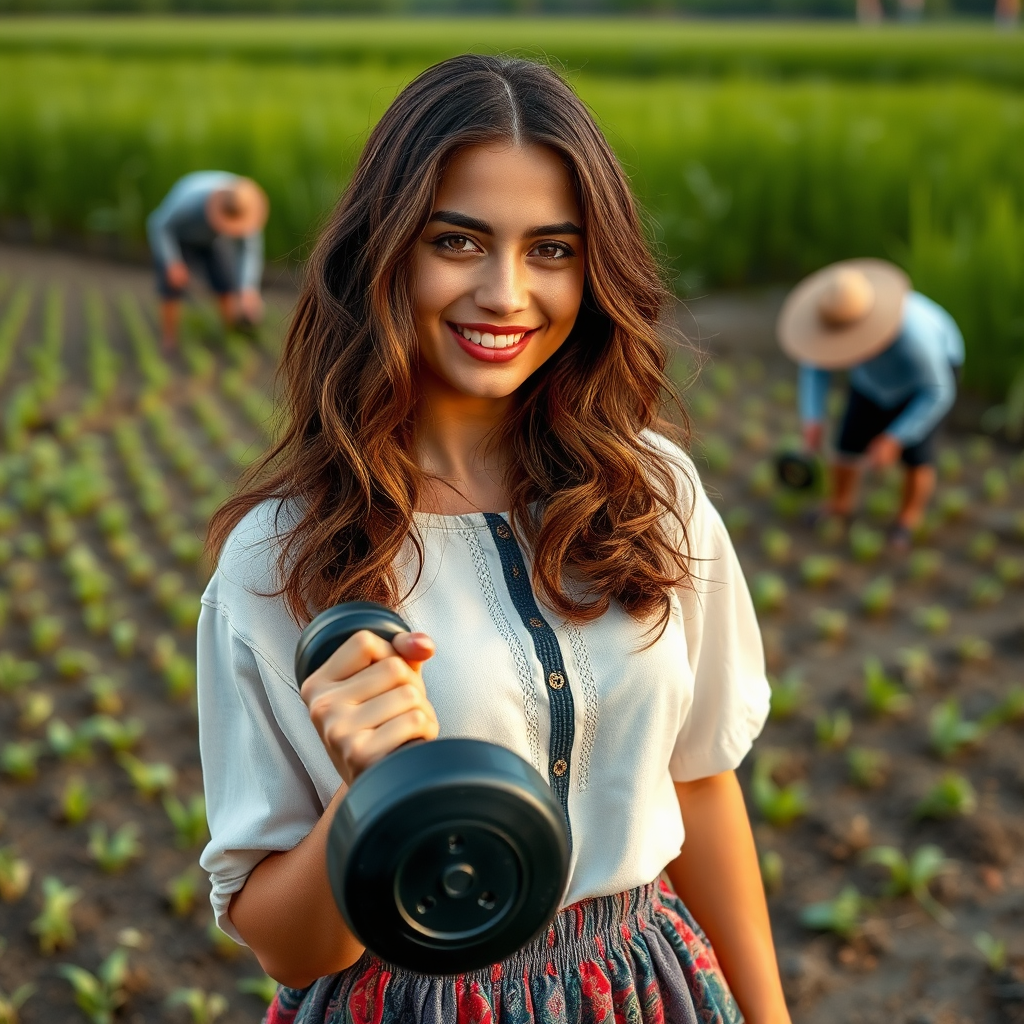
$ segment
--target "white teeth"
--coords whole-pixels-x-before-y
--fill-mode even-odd
[[[496,346],[496,340],[494,335],[490,333],[483,333],[481,343],[484,348],[492,349],[496,347],[504,347],[502,346]]]
[[[525,332],[513,334],[499,335],[484,333],[465,327],[458,327],[459,333],[474,344],[490,349],[500,349],[510,347],[518,343],[525,336]]]

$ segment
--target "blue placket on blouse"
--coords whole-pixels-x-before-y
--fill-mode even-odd
[[[499,554],[507,588],[517,611],[532,637],[536,654],[542,666],[548,690],[551,722],[548,769],[550,785],[562,807],[571,847],[572,835],[568,806],[571,761],[575,725],[574,702],[557,637],[539,610],[530,583],[525,560],[509,525],[503,517],[494,513],[484,513]]]

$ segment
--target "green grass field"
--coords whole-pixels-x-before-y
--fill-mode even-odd
[[[401,87],[432,59],[473,47],[525,46],[575,64],[572,55],[591,45],[594,60],[570,77],[604,127],[644,204],[651,230],[681,295],[722,286],[791,281],[828,261],[856,255],[885,256],[906,266],[918,286],[948,307],[961,323],[970,348],[967,382],[1000,396],[1024,349],[1024,94],[1012,86],[963,77],[974,57],[1012,54],[1024,70],[1023,34],[999,33],[975,27],[867,32],[851,28],[725,28],[679,23],[622,23],[617,51],[609,22],[298,22],[152,21],[24,21],[0,21],[0,217],[29,224],[40,240],[56,234],[112,234],[138,246],[145,217],[179,175],[201,167],[223,167],[250,174],[263,184],[273,201],[267,248],[272,259],[300,259],[348,177],[369,128]],[[722,55],[730,44],[744,75],[626,74],[604,60],[647,52],[667,68],[685,52]],[[924,67],[931,56],[929,80],[880,81],[846,73],[858,61]],[[755,64],[783,72],[801,55],[804,70],[834,64],[835,76],[761,77],[750,73]],[[297,59],[313,53],[339,59],[312,63]]]

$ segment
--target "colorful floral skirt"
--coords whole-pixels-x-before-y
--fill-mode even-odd
[[[263,1024],[530,1024],[654,1024],[741,1024],[743,1020],[707,938],[678,897],[665,882],[657,882],[615,895],[584,900],[561,910],[546,933],[512,957],[488,969],[457,976],[425,976],[394,967],[367,952],[349,969],[323,978],[303,990],[281,988],[268,1009]]]

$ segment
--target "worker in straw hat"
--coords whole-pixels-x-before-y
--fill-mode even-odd
[[[147,220],[147,231],[156,269],[158,290],[161,297],[161,324],[163,345],[166,351],[176,346],[181,310],[181,300],[190,278],[189,264],[202,268],[217,297],[221,316],[226,328],[260,322],[263,310],[260,288],[263,265],[263,229],[268,218],[269,204],[265,192],[251,179],[220,171],[201,171],[182,176]]]
[[[906,469],[901,505],[889,538],[894,548],[906,550],[935,487],[934,438],[937,427],[955,400],[957,371],[964,358],[963,338],[953,318],[935,302],[912,290],[907,275],[896,266],[878,259],[855,259],[833,264],[807,277],[789,294],[778,317],[777,332],[783,350],[799,364],[799,403],[804,443],[814,453],[822,448],[825,405],[831,370],[848,371],[849,396],[830,470],[829,492],[824,512],[848,520],[853,511],[861,465],[883,468],[900,460]]]

